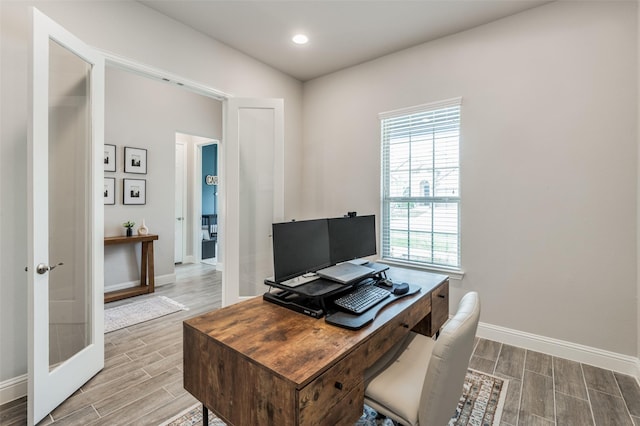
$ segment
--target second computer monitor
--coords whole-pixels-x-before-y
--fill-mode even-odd
[[[330,256],[331,264],[335,264],[376,254],[375,215],[367,215],[365,216],[360,216],[336,218],[328,219],[328,224],[330,247]]]

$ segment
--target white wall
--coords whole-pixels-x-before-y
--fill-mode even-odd
[[[296,215],[299,200],[301,120],[302,87],[301,83],[232,49],[157,13],[138,3],[129,1],[82,1],[11,2],[1,1],[0,6],[0,60],[1,104],[0,151],[0,254],[0,312],[0,384],[26,373],[27,281],[24,269],[26,262],[26,174],[28,42],[30,6],[35,5],[47,15],[93,46],[169,72],[237,96],[273,98],[283,98],[285,103],[286,190],[285,207],[290,214]],[[167,220],[161,218],[159,223],[149,223],[152,233]],[[157,200],[160,195],[151,193],[150,199]],[[123,140],[112,140],[119,147],[123,144]],[[154,169],[156,160],[150,161],[150,167]],[[161,190],[154,184],[153,191]]]
[[[636,357],[638,350],[638,313],[636,271],[637,127],[636,2],[555,2],[475,29],[396,53],[304,84],[304,214],[316,216],[337,215],[349,210],[380,213],[380,133],[377,113],[462,96],[461,187],[462,264],[466,274],[462,281],[452,281],[452,309],[465,291],[478,290],[483,302],[482,322]]]

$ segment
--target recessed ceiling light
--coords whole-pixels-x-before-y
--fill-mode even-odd
[[[308,43],[309,40],[307,36],[303,34],[296,34],[292,39],[294,43],[302,45]]]

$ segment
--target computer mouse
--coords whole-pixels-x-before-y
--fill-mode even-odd
[[[402,283],[398,283],[394,285],[394,287],[392,291],[394,295],[402,295],[408,292],[409,290],[409,286],[407,283],[403,282]]]

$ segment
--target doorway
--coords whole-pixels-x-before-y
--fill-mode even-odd
[[[198,145],[200,172],[200,185],[196,184],[200,189],[201,235],[201,262],[217,266],[220,251],[218,245],[218,186],[219,182],[218,175],[219,166],[218,161],[219,155],[218,142],[211,140]]]
[[[192,135],[207,136],[219,140],[219,175],[221,183],[218,187],[216,269],[223,271],[223,304],[227,305],[263,292],[263,281],[270,273],[269,239],[271,223],[284,218],[284,103],[282,99],[259,99],[237,98],[207,90],[201,85],[148,67],[138,68],[130,62],[121,62],[119,58],[107,55],[107,63],[141,77],[136,88],[129,85],[117,93],[127,93],[145,86],[149,95],[135,98],[146,102],[142,117],[154,122],[149,128],[139,120],[130,120],[134,113],[124,113],[127,104],[107,110],[123,121],[121,126],[110,119],[111,140],[148,149],[155,167],[148,167],[148,203],[136,216],[145,218],[151,229],[161,231],[168,237],[159,239],[155,262],[157,274],[161,274],[160,268],[166,268],[168,280],[175,275],[174,240],[176,217],[186,217],[186,249],[182,261],[200,262],[202,249],[202,223],[201,200],[190,191],[202,184],[202,177],[198,178],[198,185],[191,185],[194,178],[191,174],[187,180],[187,216],[175,216],[175,199],[165,191],[174,185],[176,131]],[[210,98],[219,99],[220,125],[212,130],[205,125],[212,115],[201,108],[187,110],[179,99],[195,94],[204,102]],[[105,215],[105,229],[117,230],[129,216],[124,216],[129,210],[117,204],[116,209],[121,210],[122,216]],[[168,121],[165,111],[150,112],[155,106],[171,105],[175,110]],[[135,135],[131,132],[121,135],[117,132],[134,126],[147,128]],[[161,92],[171,92],[171,100],[167,102],[148,102],[157,99]],[[110,267],[120,275],[133,275],[134,270]],[[191,162],[198,151],[190,151],[190,144],[187,148],[187,162]],[[105,270],[112,265],[122,265],[114,258],[111,263],[105,258]],[[116,283],[127,282],[114,274],[112,280]],[[148,146],[134,145],[140,141],[148,141]],[[170,141],[168,145],[165,138],[170,127]],[[152,84],[151,80],[160,81],[162,85]],[[217,118],[218,107],[213,111]],[[181,122],[174,121],[180,116]]]
[[[207,137],[177,132],[175,141],[176,145],[175,166],[175,264],[186,263],[197,263],[201,262],[216,266],[220,263],[220,253],[222,248],[218,237],[219,197],[218,199],[219,144],[218,140]]]

